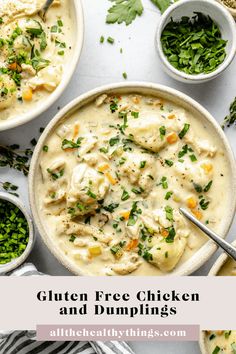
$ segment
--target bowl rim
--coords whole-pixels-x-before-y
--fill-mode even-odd
[[[201,73],[197,75],[193,75],[187,74],[177,69],[171,65],[167,58],[164,54],[162,48],[161,39],[161,35],[167,18],[178,8],[183,6],[187,3],[206,3],[206,0],[181,0],[171,5],[164,13],[161,17],[160,21],[158,24],[156,32],[155,41],[157,52],[161,61],[168,71],[171,71],[174,75],[186,80],[187,81],[191,81],[196,83],[202,81],[213,79],[221,73],[226,70],[226,69],[234,59],[236,52],[236,32],[235,23],[234,19],[227,9],[227,8],[217,1],[213,0],[208,0],[207,3],[209,5],[221,12],[223,16],[227,19],[232,35],[232,47],[230,51],[228,51],[228,55],[224,61],[217,69],[212,72],[207,74]]]
[[[4,192],[0,191],[0,200],[3,200],[7,201],[11,203],[21,210],[21,211],[24,215],[27,221],[29,228],[29,238],[26,249],[25,250],[22,254],[22,255],[16,258],[15,258],[8,263],[1,265],[0,266],[0,275],[4,274],[13,270],[23,264],[26,259],[27,259],[33,248],[35,240],[34,227],[32,219],[29,213],[21,200],[17,197],[6,192]]]
[[[32,157],[28,179],[29,197],[30,205],[36,226],[44,242],[53,255],[70,271],[74,274],[79,275],[89,275],[80,267],[76,266],[64,256],[47,235],[41,222],[36,202],[34,185],[35,181],[35,172],[38,166],[40,154],[45,140],[50,134],[59,121],[92,100],[104,93],[111,93],[119,90],[125,92],[131,92],[148,94],[147,91],[152,91],[152,94],[158,93],[171,97],[184,103],[202,115],[210,125],[213,125],[215,132],[219,135],[224,146],[225,152],[229,161],[230,170],[232,181],[230,207],[224,220],[222,235],[223,239],[226,235],[231,225],[236,209],[236,166],[233,153],[227,139],[220,126],[210,113],[201,105],[196,101],[187,95],[175,89],[165,86],[153,83],[145,82],[127,82],[125,83],[117,83],[101,86],[91,90],[79,96],[66,105],[63,109],[61,109],[49,123],[42,134],[36,146]],[[217,248],[216,244],[211,239],[202,246],[203,249],[200,261],[199,257],[191,258],[191,262],[187,261],[182,270],[170,273],[170,275],[188,275],[192,273],[207,261]]]
[[[72,52],[72,57],[67,69],[66,74],[63,75],[63,79],[55,90],[55,91],[51,93],[45,101],[35,109],[30,110],[28,113],[24,114],[21,118],[15,117],[11,119],[7,119],[0,123],[0,132],[11,129],[24,124],[36,118],[43,113],[53,105],[59,98],[61,96],[68,85],[77,66],[82,50],[84,39],[84,17],[82,4],[81,0],[73,0],[73,4],[75,9],[75,31],[78,35],[75,40],[74,49]]]
[[[224,252],[223,253],[219,255],[215,262],[212,266],[208,274],[208,276],[217,276],[217,274],[219,271],[230,257]],[[206,341],[205,331],[201,331],[200,333],[199,344],[202,354],[209,354],[208,350],[207,352],[205,341]],[[236,241],[235,239],[232,243],[232,245],[236,246]]]

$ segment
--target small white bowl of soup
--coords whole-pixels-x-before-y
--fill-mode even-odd
[[[56,115],[46,128],[37,145],[32,159],[29,180],[30,202],[35,222],[44,241],[55,256],[73,273],[85,275],[188,275],[200,267],[217,250],[217,246],[185,219],[179,212],[179,206],[187,207],[196,217],[222,236],[226,235],[233,218],[235,209],[235,168],[233,155],[223,132],[212,116],[194,100],[180,92],[170,88],[150,83],[135,82],[137,83],[117,84],[100,87],[77,98]]]
[[[227,354],[233,354],[236,350],[236,330],[223,330],[213,331],[207,330],[209,331],[202,331],[200,335],[200,347],[203,354],[209,354],[216,353]],[[236,276],[236,262],[225,253],[221,254],[213,265],[209,273],[210,276]],[[236,247],[236,240],[232,244]]]
[[[68,84],[75,70],[82,49],[84,28],[83,21],[83,13],[80,0],[55,0],[47,12],[45,22],[39,17],[38,12],[45,0],[34,0],[30,2],[26,0],[2,0],[0,4],[0,118],[0,131],[12,128],[32,120],[49,108],[60,96]]]

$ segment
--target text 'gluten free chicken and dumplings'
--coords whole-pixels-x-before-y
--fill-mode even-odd
[[[0,121],[13,118],[17,116],[21,116],[34,109],[40,104],[57,88],[61,81],[68,61],[73,44],[73,24],[71,18],[68,0],[55,0],[49,10],[47,14],[45,23],[37,14],[45,0],[1,0],[0,5]]]
[[[167,275],[192,257],[206,241],[206,237],[183,217],[179,211],[179,206],[185,206],[200,220],[211,228],[217,231],[228,202],[226,190],[229,186],[228,168],[223,145],[207,128],[204,124],[183,108],[169,101],[150,96],[133,94],[121,95],[111,95],[103,94],[94,101],[79,109],[57,126],[47,139],[40,155],[40,173],[37,178],[36,196],[40,217],[48,235],[55,245],[67,259],[80,269],[86,269],[86,274],[97,275]]]

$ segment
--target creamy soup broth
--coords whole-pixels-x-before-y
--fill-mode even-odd
[[[219,331],[207,331],[206,334],[206,343],[209,354],[234,354],[236,351],[236,331],[225,331],[221,330]]]
[[[92,275],[163,275],[168,274],[191,257],[207,241],[206,237],[193,227],[179,212],[180,205],[188,208],[196,217],[215,231],[220,230],[222,217],[227,210],[229,183],[229,174],[226,157],[222,144],[206,126],[184,109],[172,103],[158,98],[133,94],[120,96],[104,94],[66,118],[48,137],[40,155],[40,172],[37,177],[36,192],[40,217],[48,236],[64,256],[77,267]]]

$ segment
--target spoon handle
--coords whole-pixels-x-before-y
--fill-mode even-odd
[[[44,4],[43,9],[44,11],[48,11],[46,10],[50,7],[54,0],[46,0],[45,4]]]
[[[179,208],[180,212],[188,219],[199,228],[219,246],[234,260],[236,261],[236,248],[234,247],[229,243],[220,237],[197,219],[189,212],[185,209],[183,208]]]
[[[54,0],[46,0],[46,1],[43,6],[40,10],[39,13],[38,13],[41,18],[45,21],[46,12],[47,12],[49,8],[52,4]]]

